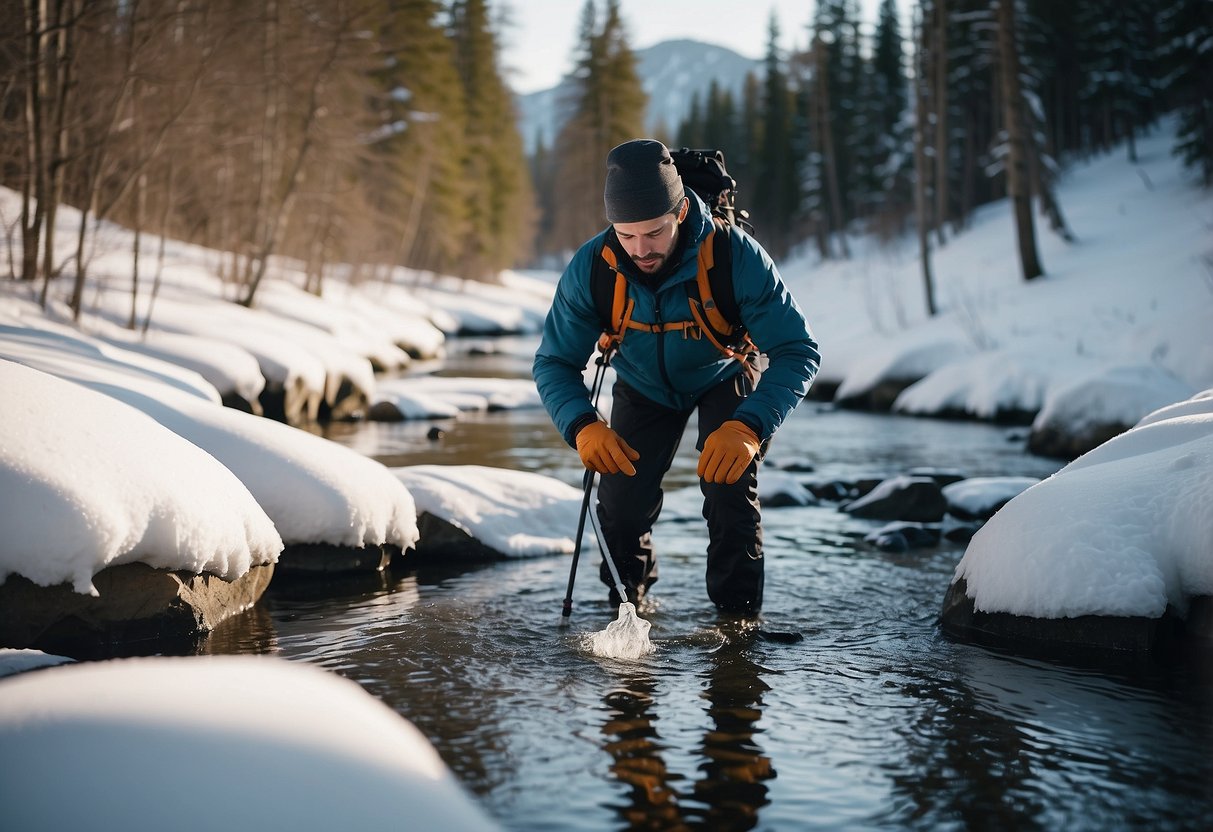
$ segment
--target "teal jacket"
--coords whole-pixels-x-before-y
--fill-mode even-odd
[[[808,391],[820,364],[818,345],[799,305],[789,292],[772,260],[754,239],[737,228],[731,229],[733,289],[741,319],[754,342],[770,361],[756,389],[740,403],[733,416],[751,426],[762,439],[769,438]],[[576,445],[572,429],[594,412],[582,374],[603,330],[590,288],[593,259],[599,257],[609,228],[578,249],[559,280],[533,366],[533,376],[543,403],[558,430],[570,445]],[[724,356],[705,338],[684,338],[680,333],[630,331],[624,337],[611,364],[620,380],[656,403],[678,410],[691,410],[708,390],[740,372],[740,363]],[[689,191],[690,209],[679,233],[690,235],[679,263],[655,291],[647,286],[628,262],[620,264],[627,281],[629,297],[635,299],[634,321],[665,322],[691,320],[687,289],[696,282],[698,249],[713,228],[705,204]]]

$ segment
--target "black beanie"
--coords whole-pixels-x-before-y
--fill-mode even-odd
[[[630,223],[651,220],[673,212],[685,194],[683,184],[669,151],[660,141],[636,139],[617,145],[608,155],[604,199],[606,216],[609,223]]]

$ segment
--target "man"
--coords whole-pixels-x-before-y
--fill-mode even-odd
[[[694,192],[686,191],[667,148],[658,141],[638,139],[621,144],[608,153],[604,201],[609,228],[579,248],[559,281],[532,371],[544,406],[566,440],[577,449],[585,466],[602,475],[597,504],[604,542],[620,574],[629,601],[636,603],[659,577],[650,537],[662,505],[661,481],[670,466],[691,413],[698,411],[698,469],[709,536],[706,573],[708,596],[723,613],[756,614],[762,606],[764,573],[757,468],[767,441],[808,390],[820,362],[817,344],[803,315],[767,253],[739,229],[719,229],[730,236],[732,285],[741,322],[769,363],[755,387],[746,383],[742,363],[727,356],[691,326],[691,294],[697,278],[699,250],[714,227],[709,210]],[[631,321],[645,322],[640,329],[627,329],[611,362],[616,371],[610,426],[597,416],[581,375],[603,329],[590,284],[596,260],[606,246],[625,280]],[[614,606],[621,602],[604,563],[600,573]]]

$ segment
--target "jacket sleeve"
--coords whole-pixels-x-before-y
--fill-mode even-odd
[[[558,282],[552,304],[545,320],[542,338],[533,363],[533,377],[543,404],[554,424],[566,441],[575,447],[573,428],[594,412],[583,373],[602,331],[589,286],[592,258],[601,246],[600,235],[584,245],[574,256]]]
[[[734,289],[741,318],[754,342],[770,361],[754,392],[742,401],[735,412],[737,418],[759,428],[759,438],[769,438],[806,395],[820,366],[818,344],[801,308],[786,286],[770,256],[748,234],[733,233],[733,273]]]

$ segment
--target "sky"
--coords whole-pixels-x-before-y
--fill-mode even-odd
[[[724,46],[750,58],[760,59],[766,50],[771,13],[775,14],[780,25],[782,48],[802,45],[806,39],[805,31],[816,4],[811,0],[656,0],[620,0],[632,47],[639,50],[666,40],[687,38]],[[503,31],[502,56],[507,72],[507,81],[521,94],[553,87],[568,70],[574,49],[583,0],[497,0],[508,9],[514,23]],[[866,22],[875,22],[879,0],[860,0],[861,15]],[[906,25],[909,0],[899,0],[902,26]]]

